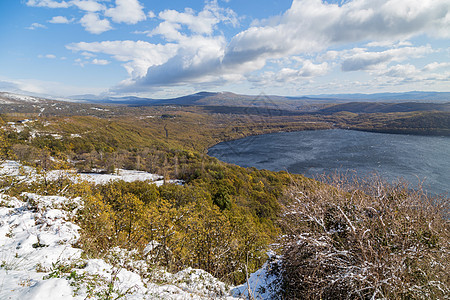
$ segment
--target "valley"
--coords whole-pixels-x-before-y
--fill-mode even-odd
[[[281,288],[288,294],[291,290],[283,285],[289,280],[272,270],[280,257],[288,257],[293,240],[289,240],[291,226],[310,223],[304,220],[285,221],[298,197],[319,197],[320,210],[308,213],[318,214],[312,218],[330,218],[322,212],[342,206],[350,214],[336,215],[333,222],[347,222],[344,218],[362,218],[370,223],[376,221],[359,215],[366,206],[354,210],[340,202],[360,190],[359,198],[370,197],[375,203],[392,194],[392,205],[398,205],[407,199],[419,199],[424,203],[436,201],[447,207],[448,201],[430,198],[420,190],[414,191],[406,187],[392,185],[381,178],[356,187],[349,182],[344,185],[338,181],[318,182],[302,175],[247,168],[225,163],[207,154],[207,149],[221,142],[270,133],[331,129],[344,129],[446,136],[450,134],[448,104],[442,103],[426,106],[415,103],[392,104],[366,103],[349,104],[317,103],[304,104],[304,109],[281,108],[277,106],[257,105],[242,107],[223,100],[217,105],[192,105],[170,104],[145,106],[70,102],[4,95],[0,107],[1,158],[22,164],[15,175],[1,174],[0,189],[3,196],[27,202],[27,193],[76,199],[83,204],[69,204],[64,210],[76,212],[66,218],[79,226],[80,237],[72,245],[90,259],[103,259],[114,268],[138,272],[119,261],[111,260],[111,256],[117,249],[136,251],[136,261],[144,260],[147,267],[175,274],[189,268],[199,269],[232,286],[244,285],[251,273],[264,274],[263,285],[250,280],[268,300],[274,295],[267,290]],[[58,277],[65,280],[84,271],[77,265],[66,262]],[[339,249],[350,247],[334,234],[334,228],[325,227],[323,234]],[[424,207],[428,218],[443,220],[447,208],[435,211]],[[431,231],[426,234],[441,239],[440,247],[446,248],[446,229],[440,233]],[[31,181],[21,177],[28,167],[39,176]],[[154,271],[140,274],[142,280],[159,281]],[[409,226],[421,227],[422,217],[410,216]],[[147,245],[158,245],[153,256],[143,257]],[[356,231],[345,225],[343,230],[353,235],[369,226],[365,223]],[[440,267],[433,269],[434,278],[443,284]],[[411,215],[409,204],[399,210],[402,214]],[[423,243],[413,236],[406,237],[413,243]],[[55,270],[46,267],[43,273],[52,275]],[[235,290],[245,296],[248,291],[242,287]],[[401,246],[394,239],[388,248]],[[384,190],[382,194],[374,194],[372,189]],[[369,292],[374,282],[366,281]],[[329,207],[328,200],[339,202]],[[311,226],[312,234],[320,234]],[[421,251],[432,251],[425,246]],[[394,217],[392,226],[398,226]],[[438,225],[445,229],[445,222]]]

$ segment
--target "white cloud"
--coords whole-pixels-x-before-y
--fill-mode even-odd
[[[45,89],[34,81],[35,80],[10,80],[6,79],[8,80],[0,80],[0,89],[3,91],[11,92],[16,93],[36,93],[40,94],[45,93]]]
[[[224,62],[230,64],[238,64],[262,58],[276,58],[299,53],[305,53],[322,50],[333,45],[341,45],[347,43],[369,41],[404,40],[409,37],[421,34],[450,36],[450,19],[448,15],[450,4],[449,0],[398,0],[394,1],[378,0],[361,0],[349,1],[341,6],[326,3],[319,0],[294,0],[291,8],[280,17],[267,20],[236,35],[231,41]]]
[[[75,65],[80,65],[78,66],[84,67],[88,62],[81,60],[83,59],[78,58],[76,59],[75,60]]]
[[[326,62],[319,64],[315,64],[313,63],[309,60],[308,60],[304,62],[302,67],[298,74],[299,76],[304,77],[314,77],[324,75],[328,72],[328,65]]]
[[[435,62],[428,64],[422,69],[425,71],[433,71],[437,69],[443,69],[450,68],[450,62],[443,62],[441,63]]]
[[[45,97],[49,95],[56,96],[68,96],[82,93],[83,94],[99,94],[105,92],[106,88],[101,88],[95,87],[95,88],[67,85],[61,82],[50,81],[46,81],[31,79],[12,79],[0,77],[0,89],[5,91],[22,94],[30,94]]]
[[[92,64],[99,65],[106,65],[110,63],[108,60],[98,59],[93,59],[92,62]]]
[[[385,66],[391,62],[396,61],[402,61],[412,57],[415,58],[422,56],[429,53],[433,52],[430,46],[423,46],[421,47],[406,47],[391,49],[385,51],[377,52],[366,52],[365,49],[358,49],[358,53],[353,54],[346,58],[342,63],[341,69],[345,72],[352,71],[367,70],[376,69],[380,67],[385,69]]]
[[[74,20],[68,20],[66,17],[62,16],[57,16],[53,17],[51,20],[47,21],[50,23],[57,24],[67,24],[72,22]]]
[[[411,78],[418,73],[416,67],[410,64],[406,64],[404,65],[396,65],[389,68],[384,74],[385,75],[391,77],[396,77],[404,79],[409,78]]]
[[[95,34],[100,34],[107,31],[112,29],[111,25],[107,19],[100,19],[98,14],[94,13],[89,13],[85,15],[84,15],[82,19],[80,21],[81,25],[89,32]]]
[[[324,75],[328,72],[328,64],[325,62],[321,64],[313,64],[310,60],[306,60],[303,65],[300,69],[285,68],[281,69],[278,73],[275,74],[275,80],[279,82],[284,82],[297,81],[297,79],[314,77]]]
[[[196,15],[192,9],[186,9],[185,12],[180,12],[173,10],[165,10],[159,14],[159,18],[163,20],[159,27],[152,32],[152,34],[160,34],[165,36],[171,40],[173,37],[172,31],[179,31],[182,25],[187,27],[193,34],[202,34],[211,35],[213,32],[217,24],[221,22],[230,23],[235,26],[239,23],[235,12],[230,9],[225,9],[218,6],[217,1],[211,1],[205,5],[204,9]]]
[[[176,46],[176,52],[165,63],[151,66],[145,72],[145,76],[126,82],[128,84],[133,84],[133,88],[137,88],[144,89],[148,86],[171,85],[176,85],[182,83],[195,83],[208,82],[222,80],[225,75],[239,74],[240,70],[237,68],[232,72],[223,72],[220,59],[224,54],[226,42],[223,37],[214,37],[194,36],[187,39],[183,40]],[[124,88],[128,87],[125,84]]]
[[[98,42],[88,43],[84,42],[72,44],[65,47],[76,52],[103,53],[111,56],[118,61],[124,62],[124,66],[132,78],[138,78],[143,76],[147,73],[147,69],[153,66],[164,64],[177,53],[178,46],[174,44],[157,45],[142,41],[106,41],[102,42]]]
[[[66,8],[70,6],[66,1],[62,1],[44,0],[29,0],[25,3],[29,6],[39,7],[58,8]]]
[[[116,6],[112,8],[106,9],[105,16],[111,17],[114,22],[118,23],[135,24],[146,19],[146,15],[143,11],[143,6],[136,0],[115,0]]]
[[[39,23],[33,23],[28,27],[25,29],[34,30],[40,28],[44,28],[42,29],[48,28],[44,25]]]
[[[239,33],[228,41],[218,29],[219,24],[237,25],[239,19],[232,10],[220,8],[216,0],[207,2],[199,13],[187,8],[183,11],[167,10],[158,13],[160,23],[152,30],[145,32],[150,37],[158,35],[167,43],[155,44],[142,41],[111,41],[96,43],[78,43],[67,46],[74,51],[106,54],[123,63],[130,76],[121,86],[125,89],[144,89],[154,87],[235,80],[241,80],[246,76],[251,79],[252,72],[259,71],[270,63],[272,72],[261,71],[267,80],[278,82],[294,80],[305,81],[325,74],[340,61],[343,71],[365,70],[380,76],[406,75],[414,73],[409,64],[393,66],[391,64],[423,56],[433,52],[430,46],[414,47],[409,40],[416,36],[450,37],[450,0],[360,0],[346,1],[340,5],[331,4],[321,0],[293,0],[291,7],[282,15],[256,22],[249,28]],[[105,9],[105,15],[115,22],[134,24],[146,18],[142,5],[137,0],[115,0],[115,7]],[[293,56],[303,57],[297,65],[279,59]],[[367,45],[366,47],[340,51],[330,49],[344,49],[347,44]],[[375,47],[389,48],[383,51],[368,51]],[[152,19],[155,15],[151,10],[146,16]],[[93,23],[100,22],[99,15],[93,14],[96,18]],[[111,29],[108,22],[105,28],[102,32]],[[323,51],[321,55],[314,57],[316,51]]]
[[[96,55],[92,53],[88,52],[84,51],[86,52],[82,52],[81,55],[85,57],[86,59],[96,57]]]
[[[400,87],[408,87],[411,89],[417,90],[417,86],[421,85],[427,89],[434,88],[440,90],[445,89],[450,81],[450,72],[438,72],[436,73],[428,72],[424,69],[420,70],[416,66],[409,64],[402,65],[398,64],[390,67],[385,70],[380,70],[377,75],[373,80],[378,87],[396,87],[397,90]]]
[[[82,10],[90,12],[95,12],[100,11],[105,9],[104,5],[95,0],[75,0],[65,1],[45,0],[28,0],[25,5],[36,7],[59,8],[68,8],[72,6],[75,6]]]
[[[248,80],[253,84],[260,87],[263,86],[285,86],[290,83],[294,84],[298,84],[302,82],[309,81],[311,78],[324,75],[328,72],[328,63],[324,62],[320,64],[315,64],[309,60],[303,60],[302,63],[302,67],[298,69],[288,68],[283,68],[277,72],[269,71],[264,72],[261,74],[248,76]]]
[[[222,72],[221,59],[224,55],[227,40],[221,35],[217,36],[212,35],[216,25],[221,22],[227,22],[235,25],[234,12],[220,8],[215,1],[206,4],[204,9],[197,14],[189,9],[182,13],[171,11],[164,11],[160,15],[163,21],[150,35],[160,34],[170,41],[176,41],[176,43],[154,44],[141,41],[136,42],[130,41],[113,41],[97,43],[78,43],[67,46],[70,50],[79,51],[86,51],[94,53],[101,53],[112,55],[114,59],[124,62],[124,66],[130,75],[129,79],[123,82],[121,86],[133,85],[143,87],[150,85],[165,84],[169,85],[181,82],[193,82],[214,81],[216,76],[228,79],[242,77],[240,73],[242,67]],[[193,33],[189,36],[181,32],[183,25]]]
[[[366,44],[367,47],[385,47],[392,48],[390,47],[408,46],[412,46],[412,43],[408,41],[374,41]]]
[[[73,0],[70,2],[73,6],[74,5],[80,9],[81,10],[89,12],[96,12],[101,11],[105,9],[105,6],[101,4],[94,0]]]
[[[165,39],[171,41],[176,41],[180,40],[185,36],[180,32],[181,28],[181,25],[177,23],[163,22],[158,25],[158,27],[148,33],[149,36],[158,35],[158,34],[164,36]]]
[[[157,17],[156,16],[156,15],[153,11],[149,11],[147,15],[150,19]]]
[[[38,55],[38,58],[43,58],[52,59],[56,59],[57,57],[53,54],[40,55],[42,54]]]

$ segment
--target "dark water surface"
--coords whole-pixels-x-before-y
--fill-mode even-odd
[[[319,131],[306,131],[269,134],[245,138],[234,141],[221,143],[209,149],[208,154],[226,162],[235,164],[245,167],[253,167],[275,171],[285,170],[294,173],[303,174],[309,177],[314,177],[321,174],[332,174],[336,172],[355,171],[360,176],[366,176],[375,173],[390,181],[402,178],[414,184],[424,180],[424,186],[427,191],[437,194],[448,194],[450,190],[450,137],[441,137],[389,134],[344,130],[323,130]]]

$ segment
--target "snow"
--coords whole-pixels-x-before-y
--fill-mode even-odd
[[[243,298],[248,299],[248,291],[250,287],[250,293],[253,299],[264,300],[272,299],[277,292],[276,287],[277,287],[276,283],[277,277],[270,272],[272,267],[279,263],[279,258],[272,252],[268,252],[270,263],[265,263],[262,268],[251,274],[248,279],[248,283],[243,284],[236,287],[231,290],[231,295],[235,297],[239,297]]]
[[[32,168],[30,167],[24,166],[18,162],[9,160],[6,160],[0,164],[0,175],[7,176],[15,176],[15,177],[23,175],[32,172]]]
[[[159,175],[149,173],[141,171],[131,170],[126,170],[120,169],[114,174],[87,173],[79,174],[80,179],[85,180],[92,183],[99,184],[105,184],[111,181],[118,180],[122,180],[127,182],[142,181],[147,181],[145,180],[154,181],[161,179]]]
[[[14,103],[5,99],[0,98],[0,104],[11,104]]]
[[[7,160],[0,164],[0,175],[11,176],[15,176],[19,181],[24,180],[28,182],[31,182],[37,179],[41,179],[45,176],[47,180],[56,180],[62,177],[73,180],[74,182],[85,181],[96,184],[106,184],[112,181],[121,180],[126,182],[143,181],[148,181],[159,186],[163,185],[164,181],[160,175],[150,173],[142,171],[118,169],[115,174],[87,173],[78,173],[74,170],[55,170],[49,171],[45,174],[37,174],[33,168],[23,165],[15,161]],[[175,184],[183,184],[183,180],[169,180],[168,183]]]
[[[105,184],[109,182],[118,180],[122,180],[126,182],[143,181],[149,181],[159,186],[163,185],[164,181],[160,175],[150,173],[142,171],[118,169],[115,174],[86,173],[81,173],[77,175],[80,179],[96,184]],[[169,180],[168,183],[175,184],[183,184],[183,180]]]
[[[64,208],[82,206],[82,198],[71,198],[55,195],[41,195],[24,191],[19,197],[13,197],[0,192],[0,299],[74,299],[78,300],[90,298],[115,298],[124,293],[124,299],[235,299],[239,296],[234,291],[239,290],[244,296],[245,290],[237,286],[233,291],[234,297],[230,293],[230,287],[203,270],[189,268],[173,274],[148,264],[145,260],[134,260],[133,258],[137,251],[114,248],[106,258],[116,263],[112,264],[104,260],[84,258],[83,250],[73,247],[80,237],[80,227],[71,221],[76,213],[76,209],[68,210]],[[0,172],[21,178],[21,180],[32,181],[36,173],[32,168],[24,167],[13,161],[3,162]],[[143,172],[130,172],[121,175],[130,180],[138,173],[142,179]],[[257,281],[252,274],[251,284]]]
[[[190,268],[174,274],[161,271],[158,282],[164,281],[163,285],[155,283],[140,276],[138,272],[129,271],[123,266],[114,266],[100,259],[82,259],[82,250],[72,247],[80,236],[78,226],[69,221],[72,213],[58,208],[69,202],[78,203],[80,199],[70,199],[59,196],[44,196],[25,192],[21,196],[26,202],[0,193],[0,299],[85,299],[90,295],[106,293],[112,288],[112,294],[126,293],[125,299],[152,299],[156,297],[163,299],[209,299],[214,298],[235,299],[228,295],[229,290],[227,286],[205,271]],[[129,257],[127,250],[113,249],[124,257]],[[58,266],[73,266],[68,272],[60,271]],[[135,265],[144,265],[144,261],[136,261]]]
[[[42,281],[42,273],[38,273],[37,270],[50,269],[55,262],[69,262],[80,257],[82,250],[73,248],[72,244],[79,238],[79,227],[68,220],[70,213],[52,208],[53,202],[56,206],[69,200],[63,197],[48,197],[42,196],[36,197],[37,201],[32,205],[29,201],[25,202],[13,197],[0,194],[0,274],[0,299],[45,299],[40,297],[46,293],[42,290],[50,283],[37,284]],[[65,297],[67,293],[63,293],[60,297]],[[48,298],[52,300],[61,298]]]
[[[31,96],[22,95],[10,93],[1,93],[0,96],[2,96],[2,98],[4,98],[15,101],[18,101],[30,103],[40,103],[46,101],[43,99]]]
[[[106,109],[95,107],[91,107],[90,109],[92,110],[103,111],[107,112],[111,110],[107,109]]]

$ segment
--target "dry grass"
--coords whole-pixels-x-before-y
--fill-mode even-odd
[[[285,234],[282,240],[282,262],[280,272],[282,294],[279,298],[294,299],[448,299],[450,294],[449,217],[449,203],[447,197],[429,197],[421,188],[411,191],[405,183],[389,184],[375,177],[363,181],[347,180],[345,176],[338,176],[331,185],[319,184],[314,188],[294,185],[285,196],[282,224]]]

